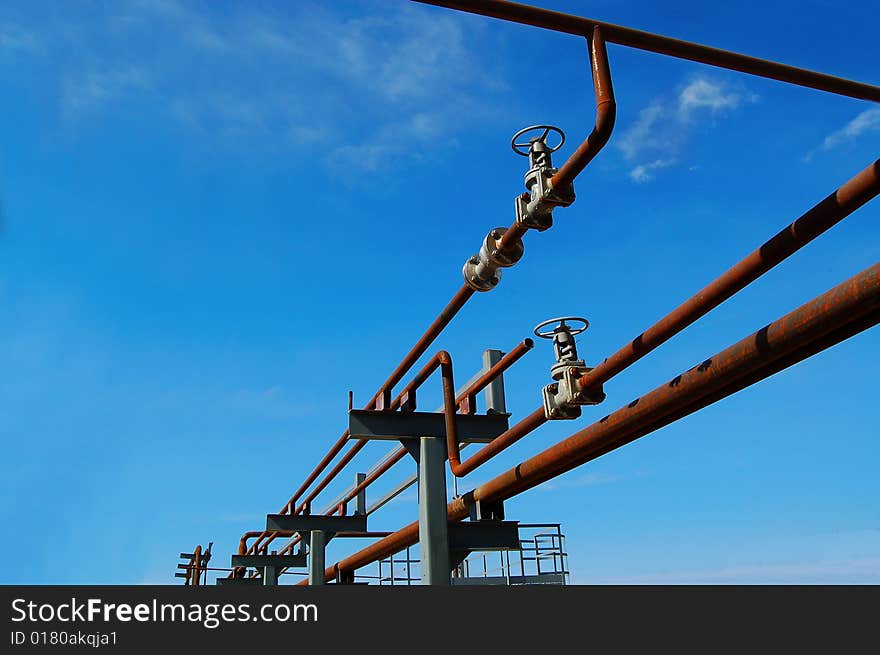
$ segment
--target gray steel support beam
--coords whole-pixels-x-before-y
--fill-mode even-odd
[[[506,414],[506,406],[503,373],[490,383],[484,390],[486,406],[486,413],[495,413]],[[504,354],[501,350],[489,349],[483,352],[482,361],[484,370],[488,370],[500,361]]]
[[[285,531],[305,533],[315,530],[334,533],[341,532],[365,532],[367,528],[367,515],[330,516],[314,514],[310,515],[270,514],[267,518],[266,531]]]
[[[421,437],[420,442],[419,481],[419,540],[421,553],[422,585],[450,585],[450,558],[449,554],[446,487],[446,446],[442,439],[434,437]]]
[[[367,515],[366,506],[366,489],[361,489],[356,496],[356,503],[355,514],[362,515]],[[355,484],[355,488],[366,480],[366,473],[356,473]]]
[[[264,586],[276,586],[278,583],[278,569],[273,566],[264,566],[262,570],[262,577]]]
[[[231,564],[233,568],[244,567],[262,568],[266,566],[271,566],[279,568],[289,568],[302,567],[306,566],[306,557],[304,553],[296,553],[289,555],[279,555],[275,554],[257,555],[232,555],[231,560]]]
[[[309,585],[325,585],[325,558],[326,536],[324,531],[319,530],[315,530],[310,532],[309,567]],[[445,517],[445,507],[444,509],[444,519]]]
[[[446,437],[445,417],[442,413],[428,412],[393,412],[366,410],[349,410],[349,427],[350,437],[354,439],[389,440],[398,440],[404,438],[419,438],[423,436]],[[509,416],[505,414],[473,415],[457,414],[455,418],[459,441],[464,443],[469,442],[487,443],[509,429]]]

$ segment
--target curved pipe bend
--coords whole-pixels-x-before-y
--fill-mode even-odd
[[[607,143],[613,130],[616,118],[616,105],[605,41],[598,26],[595,26],[591,38],[587,39],[589,45],[592,74],[596,104],[596,120],[592,131],[551,179],[551,187],[557,187],[569,185],[575,178],[600,151]]]

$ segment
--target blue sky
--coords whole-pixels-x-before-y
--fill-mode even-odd
[[[508,147],[510,135],[527,124],[550,122],[567,130],[566,156],[593,123],[593,101],[583,40],[404,2],[212,3],[161,0],[123,3],[5,2],[0,10],[0,65],[4,119],[0,124],[0,306],[0,417],[4,583],[170,583],[178,552],[212,540],[222,566],[243,531],[264,526],[346,426],[347,391],[362,406],[461,283],[460,267],[491,227],[508,225],[525,168]],[[612,46],[609,50],[619,108],[612,142],[576,182],[578,202],[557,212],[553,230],[527,235],[525,256],[493,292],[475,297],[435,344],[452,352],[461,381],[477,369],[484,347],[511,348],[545,317],[584,314],[593,324],[579,346],[588,363],[611,353],[875,159],[880,138],[880,111],[871,104]],[[880,582],[880,526],[875,373],[880,333],[871,331],[508,503],[510,519],[563,522],[576,582]],[[608,400],[576,421],[547,425],[460,483],[466,490],[615,409],[877,261],[875,201],[607,385]],[[876,4],[819,2],[657,3],[554,0],[543,5],[877,84]],[[553,355],[543,342],[507,375],[508,401],[516,419],[538,407]],[[417,516],[411,495],[376,515],[370,529],[394,529]],[[389,448],[374,442],[321,500],[328,500]],[[377,494],[412,470],[402,463],[376,489]],[[353,545],[332,542],[333,560]]]

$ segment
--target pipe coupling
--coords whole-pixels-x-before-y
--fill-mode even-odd
[[[483,292],[492,290],[500,282],[501,274],[500,269],[510,267],[517,263],[523,255],[524,247],[521,238],[503,250],[500,243],[508,228],[500,227],[490,231],[485,238],[479,252],[468,259],[464,265],[462,272],[467,285],[477,291]]]

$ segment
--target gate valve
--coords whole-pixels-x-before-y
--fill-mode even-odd
[[[545,321],[535,327],[534,334],[538,337],[552,340],[556,362],[551,368],[551,377],[555,382],[544,387],[542,391],[545,416],[551,420],[580,418],[582,405],[593,405],[601,403],[606,397],[601,385],[588,389],[580,383],[580,378],[591,370],[578,356],[575,336],[582,333],[590,326],[586,319],[578,317],[561,317]],[[543,332],[541,328],[556,324],[552,329]]]
[[[575,196],[572,183],[558,189],[552,187],[551,179],[558,170],[552,166],[552,153],[558,150],[565,142],[564,132],[555,126],[547,125],[536,125],[522,129],[514,135],[511,141],[511,148],[519,155],[528,157],[530,167],[524,177],[525,185],[529,192],[518,196],[515,201],[517,222],[536,230],[543,231],[552,226],[552,210],[557,206],[569,206],[574,202]],[[549,138],[551,133],[558,136],[559,142],[555,145],[550,145]]]

